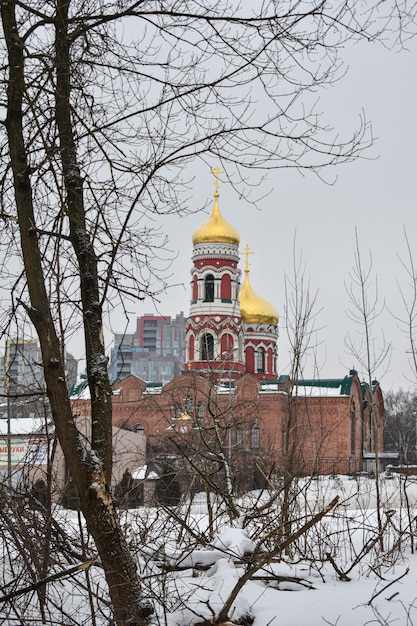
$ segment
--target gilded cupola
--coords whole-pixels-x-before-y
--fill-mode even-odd
[[[218,180],[219,168],[214,168],[213,173],[215,176],[215,182],[214,205],[212,213],[209,219],[198,228],[193,234],[192,240],[194,245],[208,243],[226,243],[238,246],[240,239],[239,235],[236,229],[227,222],[220,213],[218,200],[219,198],[219,193],[218,189],[219,185]]]
[[[256,294],[252,288],[249,279],[249,269],[248,254],[254,254],[250,252],[247,245],[244,252],[246,256],[245,276],[243,285],[240,292],[240,309],[242,321],[246,323],[277,325],[279,317],[276,308],[270,303]]]

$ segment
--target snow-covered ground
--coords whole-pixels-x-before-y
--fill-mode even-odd
[[[146,595],[152,598],[156,611],[150,623],[156,626],[189,626],[193,624],[208,624],[220,611],[235,587],[249,569],[261,564],[239,592],[228,614],[233,623],[261,626],[363,626],[373,624],[396,626],[417,626],[417,557],[414,546],[416,542],[417,483],[414,479],[382,478],[379,483],[381,495],[380,522],[384,532],[378,533],[375,481],[366,477],[352,478],[336,476],[295,482],[291,495],[291,535],[303,528],[338,495],[338,504],[315,524],[305,529],[286,551],[278,548],[284,537],[281,523],[282,495],[278,492],[274,504],[267,506],[268,496],[264,493],[252,493],[237,501],[242,516],[234,521],[213,502],[210,517],[203,493],[172,511],[144,508],[125,512],[122,517],[122,527],[136,555]],[[48,587],[48,616],[68,625],[92,624],[91,604],[86,599],[88,584],[94,592],[94,622],[96,626],[108,624],[108,610],[101,569],[94,564],[88,575],[84,573],[55,582]],[[6,603],[0,604],[0,624],[35,624],[38,597],[33,593],[19,597],[20,606],[25,606],[26,621],[18,621],[16,607]],[[78,534],[79,522],[77,514],[60,509],[55,513],[71,539],[74,552],[79,550]],[[6,562],[11,546],[3,547],[3,590],[7,576],[16,576],[15,565]]]

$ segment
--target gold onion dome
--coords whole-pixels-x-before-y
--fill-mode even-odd
[[[220,212],[218,204],[219,193],[218,192],[218,180],[216,177],[216,190],[214,194],[214,205],[212,213],[208,221],[202,224],[194,233],[192,239],[193,245],[205,243],[226,243],[238,246],[239,245],[240,237],[236,229],[227,222],[223,217]]]
[[[246,261],[245,276],[243,285],[240,294],[240,311],[243,322],[248,323],[277,325],[279,317],[277,311],[273,305],[264,299],[258,296],[251,287],[249,279],[249,264],[247,259]],[[244,254],[250,254],[248,247],[246,247]]]

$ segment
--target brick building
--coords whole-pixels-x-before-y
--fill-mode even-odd
[[[224,453],[230,457],[235,468],[241,466],[246,468],[245,487],[256,486],[256,468],[264,474],[274,470],[279,473],[285,464],[295,475],[357,472],[374,469],[376,451],[382,459],[382,432],[383,404],[381,391],[378,383],[371,389],[360,381],[354,369],[345,378],[308,381],[304,380],[293,386],[284,376],[274,382],[261,380],[247,372],[228,383],[216,382],[198,372],[190,370],[163,386],[150,386],[132,375],[114,386],[113,407],[113,421],[115,425],[146,435],[148,458],[179,454],[185,449],[187,454],[202,454],[201,439],[204,453]],[[224,448],[219,449],[218,433]]]
[[[216,177],[213,211],[209,220],[194,232],[191,277],[191,305],[185,333],[185,367],[183,372],[167,383],[147,383],[138,376],[128,376],[113,386],[113,425],[147,436],[147,459],[191,469],[192,480],[199,476],[209,476],[213,484],[228,465],[233,468],[235,487],[245,489],[259,486],[270,473],[289,472],[294,475],[318,473],[347,473],[374,469],[377,461],[383,460],[383,402],[380,387],[375,381],[371,386],[361,383],[355,370],[338,379],[290,381],[287,376],[277,376],[278,314],[275,307],[255,293],[249,281],[249,248],[239,252],[239,234],[220,214],[217,172]],[[244,280],[241,288],[239,262],[242,253],[245,257]]]

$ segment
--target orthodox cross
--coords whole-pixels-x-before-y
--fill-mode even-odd
[[[221,174],[225,172],[222,170],[217,166],[213,168],[214,169],[210,172],[215,176],[215,193],[218,194],[219,186],[219,174]]]
[[[244,252],[240,252],[240,254],[245,256],[245,270],[248,271],[250,263],[249,262],[249,255],[254,254],[255,254],[253,251],[252,252],[247,244],[246,246],[243,251]]]

